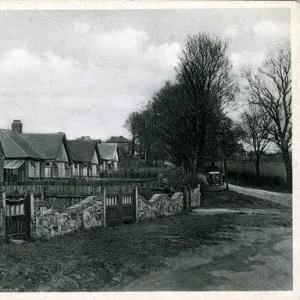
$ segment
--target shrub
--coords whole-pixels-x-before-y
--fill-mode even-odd
[[[175,190],[180,190],[184,186],[190,185],[192,181],[192,177],[189,173],[188,175],[183,168],[174,168],[166,171],[162,173],[158,176],[158,180],[161,184],[167,188]],[[207,185],[206,177],[202,174],[198,174],[195,179],[194,186],[195,188],[199,183],[201,187]]]

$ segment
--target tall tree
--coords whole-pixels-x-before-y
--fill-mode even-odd
[[[256,157],[255,165],[256,171],[256,176],[260,178],[260,164],[261,156],[266,152],[267,148],[270,143],[270,133],[269,135],[271,121],[269,117],[264,110],[257,106],[254,106],[250,104],[250,106],[248,110],[242,113],[241,117],[243,126],[247,134],[246,140],[254,149]]]
[[[132,112],[128,117],[125,122],[124,126],[128,131],[131,135],[131,154],[133,158],[135,151],[135,147],[136,139],[138,138],[140,129],[141,117],[139,112]]]
[[[250,102],[259,106],[267,113],[271,120],[270,129],[269,131],[272,137],[273,142],[278,146],[282,153],[282,155],[285,165],[287,182],[291,188],[292,186],[292,158],[290,153],[292,142],[292,95],[291,91],[292,87],[291,82],[291,54],[289,49],[280,49],[269,57],[255,74],[249,69],[245,71],[244,75],[248,83],[248,89],[250,97]]]
[[[207,137],[209,125],[211,121],[221,114],[225,106],[234,100],[237,87],[230,62],[227,56],[227,44],[217,38],[212,38],[205,34],[199,34],[194,36],[190,36],[179,58],[179,64],[176,69],[177,75],[175,83],[167,82],[164,87],[155,94],[153,98],[152,109],[156,131],[156,135],[165,146],[167,150],[173,157],[177,163],[183,165],[186,170],[190,172],[193,184],[196,175],[199,169]]]

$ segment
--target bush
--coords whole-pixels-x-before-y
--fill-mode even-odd
[[[192,176],[190,174],[186,174],[185,170],[182,168],[172,168],[162,173],[158,176],[158,180],[161,184],[167,188],[178,191],[179,189],[180,191],[183,186],[191,185],[192,180]],[[195,179],[194,186],[195,188],[199,183],[200,185],[201,186],[207,186],[207,184],[206,177],[202,174],[198,174]]]

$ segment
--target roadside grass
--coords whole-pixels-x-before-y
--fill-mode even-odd
[[[225,231],[235,232],[235,226],[252,226],[256,224],[263,226],[291,226],[291,219],[276,217],[269,218],[263,215],[248,216],[243,214],[217,215],[202,215],[183,213],[177,216],[154,219],[134,224],[107,228],[98,228],[74,233],[61,237],[18,245],[12,244],[1,244],[0,249],[0,291],[9,291],[106,291],[118,289],[138,277],[166,267],[165,258],[177,256],[181,252],[201,246],[219,243],[223,238],[218,234]],[[279,205],[232,192],[222,192],[214,193],[203,193],[202,198],[203,207],[252,208],[271,208],[289,212],[291,211]]]
[[[222,190],[212,191],[205,191],[205,190],[201,192],[201,208],[233,208],[231,209],[238,208],[247,208],[266,209],[271,208],[278,209],[282,209],[285,207],[279,204],[269,201],[259,199],[255,197],[243,195],[236,193],[232,191],[227,191],[223,189]]]
[[[288,186],[285,180],[282,178],[278,176],[270,177],[266,176],[262,176],[258,178],[254,175],[244,174],[240,174],[232,172],[228,172],[228,178],[229,183],[237,185],[251,188],[255,188],[273,192],[290,193],[292,193],[292,191]]]

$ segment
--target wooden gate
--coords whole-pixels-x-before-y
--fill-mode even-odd
[[[3,204],[3,209],[5,236],[6,239],[29,239],[31,236],[31,198],[29,193],[22,198],[18,197],[14,197],[6,198],[5,193],[2,194],[4,199]]]
[[[120,189],[118,193],[109,193],[105,194],[105,218],[107,226],[120,225],[123,223],[130,223],[136,221],[136,188],[131,192],[124,192]]]

